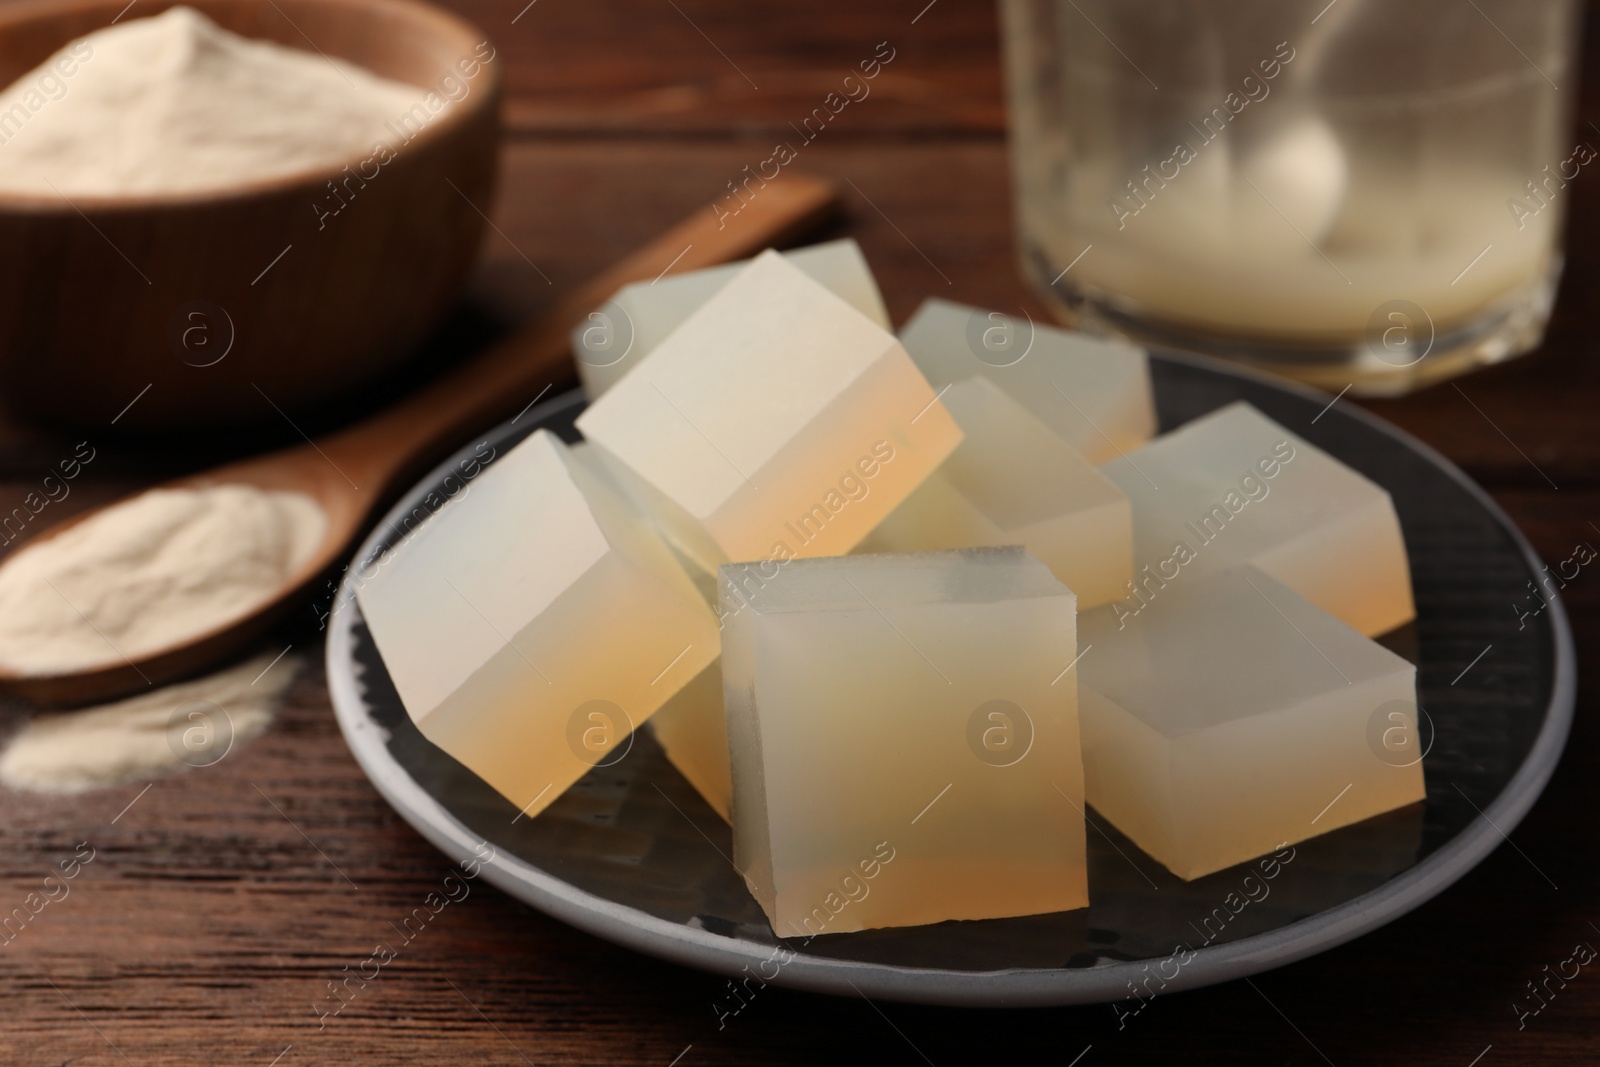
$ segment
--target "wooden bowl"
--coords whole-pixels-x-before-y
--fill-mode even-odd
[[[244,184],[217,192],[99,198],[0,194],[0,403],[27,417],[97,429],[167,434],[281,420],[345,393],[403,358],[449,307],[475,256],[493,188],[499,136],[500,66],[484,34],[459,18],[418,0],[187,0],[191,5],[231,32],[344,59],[393,80],[464,95],[432,116],[408,142],[394,137],[387,163],[362,150],[343,166]],[[69,42],[114,22],[128,0],[28,0],[0,7],[0,85],[11,84]],[[129,15],[147,17],[175,5],[167,0],[144,0]]]

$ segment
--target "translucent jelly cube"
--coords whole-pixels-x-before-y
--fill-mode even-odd
[[[981,373],[1016,398],[1053,432],[1095,464],[1140,445],[1156,431],[1156,423],[1146,354],[1140,348],[995,312],[929,298],[903,327],[898,336],[915,362],[936,389]]]
[[[626,286],[572,331],[572,348],[581,381],[590,400],[597,398],[625,373],[644,360],[666,336],[738,273],[746,263],[741,262],[677,274]],[[842,239],[780,253],[784,258],[886,330],[891,326],[879,290],[860,248],[853,239]]]
[[[1132,521],[1128,499],[1119,488],[989,378],[975,376],[947,387],[941,398],[965,436],[948,460],[871,534],[859,551],[912,551],[987,545],[1023,545],[1077,595],[1080,610],[1123,598],[1133,577]]]
[[[928,476],[917,489],[856,547],[856,555],[1016,544],[1004,531],[954,486],[941,468]]]
[[[1074,597],[1042,564],[1016,547],[791,561],[781,566],[737,564],[722,567],[723,679],[732,762],[734,858],[777,934],[787,937],[1047,912],[1083,907],[1087,898],[1075,676],[1064,671],[1076,654]]]
[[[1383,633],[1414,618],[1409,568],[1399,521],[1387,491],[1243,403],[1237,401],[1102,466],[1102,471],[1128,495],[1133,509],[1135,585],[1119,610],[1135,612],[1167,586],[1250,562],[1320,607],[1368,636]]]
[[[1421,799],[1424,794],[1415,697],[1415,668],[1252,566],[1200,577],[1161,593],[1146,612],[1120,620],[1106,607],[1081,616],[1080,711],[1087,800],[1129,838],[1180,877],[1192,879]]]
[[[647,724],[670,762],[725,821],[730,819],[731,783],[719,657],[706,666],[653,714]],[[716,610],[718,599],[716,575],[702,569],[692,560],[674,551],[674,555],[707,605]],[[572,462],[584,466],[610,484],[611,473],[589,444],[580,441],[567,449]]]
[[[719,660],[703,669],[693,680],[670,699],[650,720],[651,729],[670,761],[719,815],[731,822],[732,785]]]
[[[843,554],[855,545],[949,454],[961,437],[956,425],[893,336],[777,254],[769,250],[749,263],[658,346],[637,373],[627,374],[583,413],[577,425],[611,465],[634,499],[651,513],[685,553],[711,571],[721,562]]]
[[[719,655],[715,617],[660,537],[584,464],[571,461],[561,441],[542,429],[499,459],[406,541],[383,558],[357,593],[364,617],[407,711],[424,736],[473,771],[529,816],[538,813],[595,764],[609,759],[620,742]]]

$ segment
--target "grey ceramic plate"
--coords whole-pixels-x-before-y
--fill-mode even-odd
[[[774,983],[807,990],[956,1005],[1044,1005],[1118,1000],[1156,964],[1176,990],[1248,975],[1323,951],[1390,921],[1442,891],[1500,844],[1534,802],[1552,772],[1567,735],[1576,691],[1571,634],[1557,600],[1519,630],[1511,605],[1522,603],[1541,564],[1519,532],[1483,491],[1436,453],[1383,422],[1343,403],[1323,412],[1329,398],[1210,364],[1162,357],[1152,367],[1163,430],[1241,398],[1388,488],[1397,504],[1410,556],[1419,619],[1387,643],[1419,664],[1419,693],[1435,733],[1425,761],[1426,802],[1303,842],[1273,880],[1241,908],[1247,865],[1184,884],[1098,818],[1088,838],[1089,909],[1035,917],[950,923],[780,942],[729,863],[730,831],[665,759],[646,731],[618,765],[591,773],[537,818],[527,819],[467,770],[422,738],[407,718],[353,600],[347,575],[327,645],[328,678],[340,727],[368,777],[403,817],[454,861],[485,857],[484,877],[520,900],[593,934],[646,953],[729,976],[778,970]],[[583,399],[570,392],[486,434],[415,487],[362,546],[357,561],[374,558],[405,523],[423,517],[487,441],[500,454],[541,425],[571,440]]]

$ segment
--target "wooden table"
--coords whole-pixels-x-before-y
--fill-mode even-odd
[[[711,1006],[722,980],[639,956],[563,926],[482,885],[445,913],[324,1029],[312,1004],[442,880],[448,864],[391,811],[355,766],[330,716],[315,627],[301,623],[281,634],[306,664],[274,729],[212,768],[137,786],[61,799],[0,794],[0,911],[9,911],[83,841],[95,852],[71,889],[0,950],[0,1062],[22,1064],[592,1063],[690,1067],[710,1063],[1066,1063],[1081,1063],[1474,1064],[1592,1063],[1600,1054],[1600,968],[1588,967],[1520,1030],[1511,1004],[1581,941],[1600,946],[1600,739],[1593,682],[1586,682],[1568,752],[1545,796],[1504,847],[1434,902],[1353,944],[1255,979],[1160,999],[1121,1033],[1110,1007],[979,1013],[765,991],[720,1031]],[[895,55],[866,100],[852,104],[801,153],[800,166],[849,182],[847,232],[863,243],[897,322],[929,292],[996,306],[1026,301],[1013,262],[994,8],[975,2],[713,4],[706,0],[625,4],[613,0],[454,0],[494,38],[511,90],[502,186],[471,297],[442,347],[477,344],[683,215],[709,206],[884,41]],[[1550,338],[1539,354],[1403,400],[1369,405],[1446,453],[1489,488],[1549,560],[1563,559],[1600,527],[1600,364],[1588,333],[1600,320],[1590,294],[1600,279],[1600,178],[1586,171],[1571,185],[1569,261]],[[214,459],[222,446],[138,447],[91,434],[99,455],[55,516]],[[18,503],[74,441],[10,419],[0,426],[0,511]],[[1567,592],[1586,680],[1600,667],[1600,576],[1584,571]],[[1591,93],[1582,114],[1600,118]]]

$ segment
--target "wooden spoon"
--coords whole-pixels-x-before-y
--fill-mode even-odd
[[[307,494],[319,503],[328,521],[322,544],[274,595],[244,615],[178,644],[103,667],[60,675],[23,675],[0,669],[0,691],[42,706],[71,706],[113,699],[196,674],[243,651],[308,596],[318,580],[348,553],[379,507],[474,431],[516,413],[553,385],[572,380],[569,331],[622,286],[673,271],[692,270],[743,258],[791,237],[833,211],[839,203],[835,185],[817,178],[792,172],[768,184],[731,219],[720,219],[709,209],[695,214],[577,289],[524,330],[389,409],[324,438],[160,484],[159,488],[193,488],[237,484]],[[95,508],[41,534],[51,537],[96,513]]]

